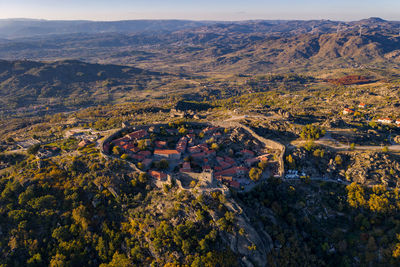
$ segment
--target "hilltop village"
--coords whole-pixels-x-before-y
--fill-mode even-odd
[[[207,182],[209,186],[219,182],[236,189],[244,189],[255,184],[256,182],[271,176],[278,176],[278,163],[273,151],[266,148],[257,140],[240,128],[225,128],[209,125],[195,124],[176,125],[172,123],[168,125],[161,125],[145,126],[127,133],[123,131],[103,144],[105,154],[127,160],[133,163],[142,171],[147,172],[150,177],[160,181],[165,181],[170,176],[177,178],[184,184],[188,184],[191,188],[198,182]]]

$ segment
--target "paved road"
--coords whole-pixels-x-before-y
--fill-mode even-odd
[[[326,182],[339,184],[348,185],[350,184],[350,182],[338,179],[330,179],[318,177],[311,177],[310,180],[313,181]],[[301,181],[301,179],[299,178],[295,178],[287,179],[285,178],[284,180],[289,182],[292,181]]]

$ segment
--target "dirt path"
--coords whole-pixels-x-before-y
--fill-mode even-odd
[[[336,150],[355,150],[355,151],[360,150],[358,151],[367,150],[377,150],[382,151],[383,147],[384,146],[355,146],[354,149],[351,149],[351,146],[349,145],[340,144],[339,142],[333,139],[332,140],[326,139],[321,139],[313,141],[316,145],[317,144],[329,147]],[[290,143],[291,145],[296,146],[301,146],[308,142],[310,142],[306,140],[295,140]],[[396,152],[400,151],[400,145],[389,145],[391,146],[387,146],[389,151],[396,151]]]

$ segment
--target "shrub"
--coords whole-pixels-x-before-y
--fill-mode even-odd
[[[258,181],[260,178],[262,174],[262,170],[258,168],[252,168],[249,172],[249,176],[251,180],[256,181]]]
[[[315,140],[325,135],[326,131],[320,127],[309,124],[305,126],[304,126],[301,133],[300,132],[300,136],[302,139],[311,140]]]

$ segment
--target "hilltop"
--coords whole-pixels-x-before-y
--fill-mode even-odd
[[[0,83],[1,109],[27,108],[33,105],[54,105],[77,106],[104,103],[110,103],[126,96],[133,92],[148,89],[148,83],[152,82],[156,88],[157,84],[171,75],[157,72],[148,71],[138,68],[114,65],[90,64],[75,60],[67,60],[52,62],[18,61],[8,61],[0,60]]]
[[[0,96],[0,266],[241,266],[400,266],[400,50],[399,23],[375,18],[346,22],[324,20],[302,21],[250,21],[228,22],[153,21],[98,22],[82,21],[40,21],[30,20],[0,21]]]

